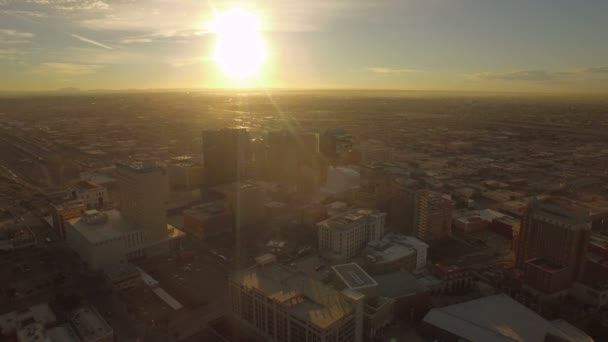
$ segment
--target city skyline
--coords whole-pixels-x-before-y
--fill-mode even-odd
[[[588,1],[583,4],[566,1],[509,2],[491,1],[384,1],[376,3],[364,1],[284,1],[278,2],[182,1],[179,7],[168,1],[35,0],[23,1],[1,0],[0,5],[0,71],[4,77],[0,82],[0,91],[45,91],[71,87],[83,89],[256,88],[294,88],[385,89],[512,92],[601,93],[608,91],[608,47],[602,43],[602,34],[608,30],[608,24],[602,16],[608,9],[608,2]],[[222,14],[236,9],[249,13],[259,21],[257,33],[263,42],[263,53],[239,48],[230,51],[264,60],[255,65],[255,76],[247,79],[232,77],[226,73],[226,57],[218,62],[216,49],[221,36],[212,26]],[[239,44],[251,41],[239,37]]]

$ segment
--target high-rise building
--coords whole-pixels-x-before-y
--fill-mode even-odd
[[[417,181],[398,178],[392,181],[391,188],[391,194],[390,205],[388,215],[388,221],[392,230],[407,235],[415,235],[416,229],[415,221],[416,213],[416,201],[422,189]]]
[[[327,176],[328,164],[324,162],[319,151],[319,135],[316,133],[309,133],[293,132],[284,130],[269,132],[267,137],[268,149],[268,173],[270,180],[278,183],[290,189],[295,189],[302,192],[314,192],[326,180]]]
[[[454,203],[447,195],[441,194],[433,191],[425,190],[415,192],[415,236],[423,241],[428,242],[446,237],[451,236],[452,222],[452,214]]]
[[[342,260],[354,257],[362,251],[369,242],[381,239],[384,234],[385,219],[386,214],[377,210],[367,209],[357,209],[341,215],[330,218],[321,222],[317,223],[320,253],[324,253],[331,259]]]
[[[210,187],[225,184],[237,181],[241,175],[241,169],[245,164],[249,157],[249,135],[245,129],[223,129],[219,130],[206,130],[202,132],[204,178],[205,186]]]
[[[561,198],[551,198],[544,200],[533,200],[529,205],[522,219],[516,261],[516,266],[524,271],[524,282],[527,287],[546,295],[560,294],[571,287],[573,283],[581,274],[591,229],[591,222],[588,212],[582,207]]]
[[[167,164],[167,171],[170,185],[172,190],[190,190],[199,189],[203,186],[204,174],[204,169],[202,165],[194,161],[192,157],[188,156],[173,157]]]
[[[358,342],[362,340],[364,320],[363,295],[351,290],[339,291],[323,283],[287,267],[270,260],[236,272],[230,277],[229,286],[232,313],[245,325],[254,329],[268,341],[314,342]]]
[[[117,168],[120,187],[120,210],[122,217],[128,221],[141,227],[146,231],[148,241],[157,241],[167,238],[167,230],[166,211],[165,204],[169,196],[169,182],[165,169],[155,163],[143,162],[133,162],[129,163],[118,163]]]
[[[233,215],[233,223],[234,227],[250,226],[260,222],[263,218],[265,211],[264,205],[265,201],[265,195],[263,187],[253,182],[235,182],[212,188],[214,191],[220,193],[225,198],[229,208]]]

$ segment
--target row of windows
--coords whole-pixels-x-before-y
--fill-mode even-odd
[[[130,248],[143,244],[144,237],[143,236],[143,232],[139,232],[134,234],[129,234],[127,235],[125,240],[127,248]]]

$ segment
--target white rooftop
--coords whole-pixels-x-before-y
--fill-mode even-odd
[[[594,342],[591,338],[579,331],[574,335],[570,329],[565,329],[563,322],[553,324],[506,295],[500,294],[445,307],[432,309],[422,320],[427,323],[469,341],[498,342],[544,342],[546,336],[550,334],[571,342]]]
[[[105,211],[104,213],[107,217],[107,221],[94,224],[88,223],[81,217],[69,220],[69,224],[91,243],[97,243],[114,239],[119,237],[127,233],[133,232],[141,229],[140,227],[124,219],[118,210],[114,210]]]
[[[152,291],[162,300],[173,309],[176,310],[183,308],[183,305],[180,303],[173,297],[163,289],[159,287],[155,287]]]

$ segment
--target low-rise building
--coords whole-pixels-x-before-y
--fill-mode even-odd
[[[449,341],[463,340],[468,341],[501,342],[507,341],[534,342],[557,341],[580,342],[593,342],[593,339],[578,329],[562,320],[554,321],[548,321],[506,295],[502,294],[482,298],[453,305],[430,310],[423,320],[421,326],[422,330],[426,336],[433,339]]]
[[[130,260],[169,251],[184,234],[171,226],[166,225],[165,239],[160,241],[150,237],[147,230],[131,221],[126,219],[116,210],[110,210],[102,213],[96,210],[88,210],[80,217],[68,221],[66,225],[66,239],[69,246],[79,254],[82,259],[93,269],[98,270],[110,265],[123,263]]]
[[[394,318],[393,311],[394,299],[378,295],[378,284],[375,279],[366,272],[356,263],[349,263],[332,266],[338,288],[348,292],[358,294],[363,302],[364,314],[364,336],[366,340],[371,340],[377,332],[383,327],[391,323]]]
[[[72,312],[69,316],[69,321],[82,342],[114,342],[114,331],[98,312],[92,307],[82,307]]]
[[[183,230],[187,233],[199,239],[203,239],[214,236],[226,233],[231,233],[233,229],[233,221],[232,214],[224,200],[218,200],[193,207],[182,212],[184,221]]]
[[[394,301],[394,315],[414,321],[420,318],[421,314],[426,313],[431,306],[431,289],[420,281],[414,275],[407,271],[398,271],[374,276],[374,280],[378,283],[377,292],[379,296],[390,298]]]
[[[385,235],[382,239],[370,242],[365,249],[364,267],[369,271],[374,274],[388,273],[403,269],[410,271],[410,272],[419,271],[425,267],[426,263],[428,245],[425,243],[413,237],[399,234],[390,233]]]
[[[105,207],[108,202],[108,193],[105,187],[99,185],[90,181],[82,180],[75,184],[70,190],[72,198],[78,200],[82,201],[88,209],[101,209]]]
[[[487,228],[494,220],[504,217],[505,215],[496,211],[489,209],[484,209],[482,210],[458,211],[453,213],[453,224],[454,228],[466,233],[466,232],[470,232],[483,230]]]
[[[123,263],[121,264],[116,264],[108,266],[104,270],[104,275],[106,279],[113,289],[118,291],[137,287],[143,284],[142,278],[136,266],[131,263]]]
[[[324,221],[317,223],[319,244],[319,250],[330,258],[340,260],[351,258],[360,253],[369,242],[380,239],[384,234],[385,219],[386,214],[377,210],[369,209],[357,209],[342,215],[332,217]]]
[[[235,272],[230,278],[229,284],[232,313],[245,325],[253,329],[269,341],[288,341],[301,342],[310,341],[327,342],[332,341],[339,342],[362,341],[363,325],[363,314],[362,303],[352,296],[348,296],[318,281],[285,266],[273,262],[264,264],[258,264],[246,269]]]

